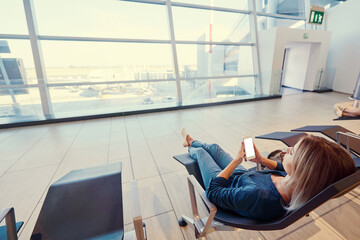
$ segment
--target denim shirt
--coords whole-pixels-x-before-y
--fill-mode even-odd
[[[269,220],[279,218],[286,214],[286,209],[284,209],[285,202],[276,188],[271,179],[271,174],[286,176],[286,174],[281,163],[278,164],[275,170],[255,171],[235,170],[228,180],[221,177],[216,177],[212,179],[206,193],[207,197],[217,206],[225,210],[229,210],[242,216],[259,220]]]

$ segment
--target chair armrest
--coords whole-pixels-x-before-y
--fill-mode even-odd
[[[139,195],[137,184],[137,182],[132,180],[131,185],[132,205],[132,214],[134,227],[137,240],[143,240],[147,239],[146,234],[146,232],[144,232],[141,210]]]
[[[336,131],[336,136],[337,144],[341,146],[340,136],[343,135],[345,138],[345,144],[348,152],[350,155],[351,151],[350,147],[349,138],[350,138],[358,140],[360,140],[360,136],[356,134],[348,132],[342,132],[338,131],[337,133]]]
[[[0,224],[3,220],[11,210],[13,208],[6,208],[8,209],[4,209],[0,210]]]
[[[4,218],[5,219],[6,225],[7,235],[7,239],[10,240],[15,240],[19,239],[17,237],[16,224],[14,208],[6,208],[8,209],[4,209],[0,210],[0,222],[2,222]]]
[[[204,236],[209,230],[212,222],[214,218],[217,211],[217,208],[207,197],[204,190],[196,179],[193,175],[189,175],[188,178],[189,191],[190,195],[191,204],[194,220],[194,224],[198,231],[200,235],[200,236]],[[194,194],[198,194],[201,198],[204,203],[209,210],[210,213],[205,224],[204,224],[199,215],[199,213],[196,200],[196,195]]]
[[[209,209],[211,213],[211,210],[217,210],[217,208],[207,197],[205,193],[205,191],[200,184],[193,175],[189,175],[188,178],[188,180],[193,187],[194,187],[196,192],[198,193],[205,204]]]

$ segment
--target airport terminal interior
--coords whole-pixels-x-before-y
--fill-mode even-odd
[[[146,240],[195,239],[194,225],[180,227],[178,221],[183,215],[192,216],[192,207],[187,179],[189,172],[172,156],[187,153],[181,133],[183,127],[194,139],[218,144],[233,157],[237,155],[244,137],[251,136],[263,156],[277,149],[286,150],[286,143],[255,137],[274,132],[290,132],[294,129],[311,125],[338,125],[360,137],[360,118],[339,118],[333,110],[336,103],[350,102],[360,109],[360,28],[359,1],[355,0],[137,0],[55,0],[2,0],[0,4],[0,19],[4,24],[0,24],[0,210],[14,207],[16,220],[24,222],[17,234],[19,239],[54,239],[43,234],[43,238],[34,238],[33,233],[51,186],[70,171],[121,163],[121,186],[124,239],[142,239],[134,233],[133,182],[137,184],[141,217],[146,226]],[[360,187],[356,188],[342,196],[328,201],[284,229],[271,231],[257,230],[216,231],[208,234],[206,239],[358,239],[360,234]],[[206,216],[207,209],[198,198],[201,217]],[[256,167],[255,162],[243,161],[242,166],[248,169]],[[321,133],[311,132],[334,142],[332,138]],[[0,222],[0,228],[5,225],[5,219]]]

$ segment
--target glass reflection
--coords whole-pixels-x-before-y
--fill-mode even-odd
[[[213,77],[222,76],[245,75],[253,74],[252,47],[248,46],[222,45],[191,45],[177,44],[180,74],[180,78]]]
[[[182,84],[183,102],[184,105],[199,104],[203,103],[220,102],[233,100],[248,99],[256,97],[255,83],[256,77],[243,77],[241,78],[226,78],[218,79],[184,80],[180,83]]]
[[[30,44],[28,40],[15,40],[7,39],[5,40],[0,40],[0,123],[16,122],[21,121],[26,121],[23,119],[38,119],[38,117],[42,115],[40,97],[38,88],[36,87],[29,88],[29,84],[37,84],[37,79],[35,73]]]
[[[173,7],[172,9],[174,21],[175,39],[178,40],[207,41],[222,41],[229,42],[227,41],[238,42],[249,42],[249,38],[248,36],[250,32],[249,21],[249,16],[245,14],[234,13],[208,10],[195,9],[179,7]]]
[[[284,15],[295,16],[304,17],[305,15],[305,7],[304,0],[295,1],[291,0],[256,0],[257,11],[260,12],[264,12],[274,14],[280,14]]]

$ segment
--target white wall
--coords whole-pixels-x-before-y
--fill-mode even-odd
[[[333,33],[330,45],[328,60],[326,66],[328,68],[335,68],[336,70],[333,85],[333,90],[346,93],[352,94],[360,71],[360,0],[348,0],[347,2],[338,5],[330,9],[326,12],[327,16],[327,30]]]
[[[311,44],[307,43],[291,43],[286,45],[286,48],[288,48],[287,57],[286,61],[284,65],[284,69],[283,80],[282,85],[290,87],[299,89],[303,89],[304,87],[308,65],[309,58],[310,54]]]
[[[328,54],[328,50],[331,36],[331,32],[325,31],[308,30],[300,29],[293,29],[282,27],[259,31],[259,45],[260,61],[262,72],[263,89],[265,94],[273,94],[277,92],[279,84],[282,67],[284,50],[286,46],[289,42],[306,43],[312,43],[311,49],[316,53],[311,55],[311,61],[308,61],[308,68],[310,63],[312,74],[307,74],[304,85],[304,90],[314,90],[315,83],[317,75],[316,72],[325,67]],[[308,38],[304,38],[304,33],[308,34]],[[266,86],[266,85],[270,80],[270,85]]]
[[[303,88],[305,90],[314,90],[315,86],[318,85],[320,74],[320,70],[324,68],[325,68],[326,60],[327,59],[330,37],[329,35],[329,37],[327,43],[311,43],[310,45],[309,56],[306,74],[305,80]]]

